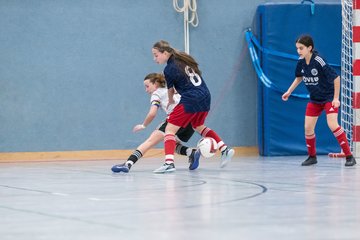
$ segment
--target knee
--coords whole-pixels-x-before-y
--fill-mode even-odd
[[[306,123],[304,127],[305,133],[305,135],[313,135],[314,133],[314,127],[310,125],[306,125]]]
[[[197,131],[200,135],[206,126],[202,125],[203,126],[199,126],[194,129]]]
[[[328,126],[331,131],[333,132],[339,128],[340,126],[339,127],[338,123],[334,123],[328,122]]]
[[[339,128],[340,127],[338,123],[337,114],[330,114],[328,115],[327,116],[327,124],[330,130],[333,132]]]

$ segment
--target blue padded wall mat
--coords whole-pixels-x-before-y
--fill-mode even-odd
[[[296,55],[295,40],[302,34],[309,34],[313,36],[315,48],[328,63],[339,65],[335,69],[340,75],[341,49],[341,4],[329,3],[317,3],[312,14],[310,4],[292,3],[267,3],[257,7],[255,36],[260,40],[261,46],[268,49]],[[282,101],[280,93],[266,87],[259,81],[258,88],[258,138],[259,154],[266,156],[291,155],[307,155],[304,133],[304,122],[307,99],[290,97],[287,102]],[[294,73],[297,60],[294,60],[265,53],[259,51],[259,56],[264,73],[275,85],[285,92],[291,84],[295,77]],[[327,125],[325,112],[319,117],[316,129],[316,145],[318,154],[327,154],[331,152],[340,152],[340,148],[334,136]],[[308,94],[302,82],[293,93]]]

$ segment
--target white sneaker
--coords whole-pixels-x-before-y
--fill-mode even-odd
[[[176,171],[174,163],[169,164],[165,163],[164,165],[157,169],[152,172],[155,173],[165,173],[172,172]]]
[[[223,151],[222,150],[221,157],[220,167],[223,168],[229,163],[230,163],[231,160],[234,155],[235,152],[234,149],[232,149],[228,147]]]

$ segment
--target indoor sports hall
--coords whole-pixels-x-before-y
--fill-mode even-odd
[[[304,33],[313,36],[316,50],[341,78],[338,119],[354,158],[360,162],[360,140],[360,86],[357,82],[360,72],[358,44],[360,40],[360,0],[305,0],[269,1],[163,0],[141,1],[119,0],[0,1],[0,240],[115,239],[204,239],[359,240],[360,208],[360,181],[359,164],[349,166],[335,134],[329,129],[326,113],[321,114],[315,127],[317,163],[308,166],[301,165],[308,156],[308,141],[304,134],[305,110],[310,99],[305,84],[301,83],[286,102],[281,98],[294,80],[299,56],[295,41]],[[147,152],[126,172],[113,173],[112,166],[124,163],[166,117],[166,113],[160,111],[148,126],[134,133],[133,126],[142,125],[150,106],[149,95],[144,88],[144,76],[152,72],[163,73],[165,65],[155,63],[151,48],[158,40],[167,40],[174,48],[192,55],[199,64],[201,75],[211,93],[211,109],[206,119],[206,125],[217,132],[225,143],[236,152],[226,167],[220,168],[222,156],[219,150],[210,158],[200,157],[199,166],[190,171],[188,157],[175,153],[176,171],[160,174],[152,172],[164,163],[165,155],[162,141]],[[196,132],[184,145],[196,149],[202,136]]]

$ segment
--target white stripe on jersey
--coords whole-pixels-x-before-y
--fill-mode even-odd
[[[320,64],[323,68],[326,64],[324,60],[319,56],[317,56],[314,58],[319,64],[320,62]]]

